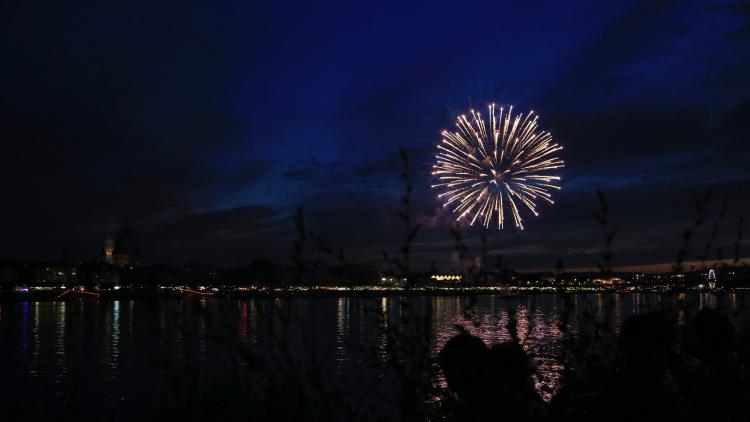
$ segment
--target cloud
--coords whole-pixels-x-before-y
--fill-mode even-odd
[[[725,2],[640,1],[609,24],[563,66],[567,70],[547,93],[542,102],[555,106],[589,111],[614,106],[648,104],[652,106],[668,106],[677,103],[694,105],[702,103],[711,108],[727,103],[729,97],[735,102],[747,97],[748,88],[732,81],[747,80],[747,70],[750,66],[747,40],[736,36],[747,24],[747,18],[742,16],[742,9]],[[722,100],[717,105],[716,96],[721,96]]]
[[[140,231],[145,243],[152,247],[143,251],[149,263],[171,262],[178,263],[190,261],[197,261],[228,266],[233,266],[246,264],[257,258],[278,259],[280,252],[288,250],[290,254],[293,234],[292,215],[263,205],[251,205],[227,210],[211,211],[186,215],[172,220],[140,227]]]

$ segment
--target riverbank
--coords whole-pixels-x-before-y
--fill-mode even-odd
[[[123,288],[106,290],[75,288],[50,288],[0,292],[0,301],[55,301],[76,299],[97,300],[147,300],[178,299],[186,297],[196,297],[238,299],[308,297],[384,297],[443,296],[486,296],[515,297],[533,294],[575,294],[608,293],[626,294],[635,293],[678,293],[687,291],[721,293],[743,289],[692,289],[676,286],[658,285],[656,286],[630,286],[625,288],[606,286],[569,286],[563,287],[541,286],[488,286],[466,287],[444,286],[427,286],[411,288],[372,286],[347,287],[327,286],[304,287],[292,286],[284,288],[252,287],[215,287],[211,288],[179,286],[162,287],[155,289],[131,289]]]

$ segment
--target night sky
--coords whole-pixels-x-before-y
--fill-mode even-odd
[[[430,191],[430,164],[441,129],[452,127],[455,115],[496,102],[539,112],[542,124],[564,147],[563,187],[554,206],[542,206],[540,218],[528,219],[525,232],[488,230],[489,249],[517,269],[551,268],[559,255],[569,268],[593,266],[603,239],[593,216],[597,187],[607,193],[616,234],[614,265],[623,266],[671,262],[695,213],[694,199],[711,188],[710,216],[695,238],[693,259],[705,243],[724,197],[728,199],[716,242],[729,257],[741,215],[750,216],[750,149],[750,5],[737,2],[557,2],[290,2],[48,2],[10,0],[0,7],[0,193],[0,260],[58,261],[66,250],[74,261],[95,260],[106,236],[128,220],[140,240],[146,264],[198,261],[226,266],[244,265],[259,257],[289,264],[295,232],[292,218],[298,205],[304,207],[307,226],[333,245],[342,245],[350,261],[382,265],[382,251],[396,253],[403,232],[399,218],[399,147],[408,149],[415,174],[414,214],[425,225],[413,248],[416,261],[445,268],[455,264],[449,217]],[[464,230],[470,250],[477,252],[480,227]]]

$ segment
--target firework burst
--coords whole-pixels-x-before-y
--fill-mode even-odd
[[[490,104],[486,119],[478,112],[471,110],[469,116],[463,115],[457,118],[455,132],[443,131],[432,173],[437,183],[431,186],[440,190],[438,198],[457,215],[456,221],[469,217],[472,225],[478,221],[487,228],[496,216],[499,229],[503,229],[507,213],[511,215],[516,227],[523,230],[522,212],[524,208],[538,216],[537,204],[540,200],[553,204],[550,191],[559,190],[560,177],[551,173],[564,166],[564,162],[554,154],[563,148],[553,142],[550,132],[541,131],[537,123],[539,116],[532,111],[526,115],[522,114],[513,115],[513,107],[506,109]]]

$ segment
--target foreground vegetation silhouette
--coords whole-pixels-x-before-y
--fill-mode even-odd
[[[292,321],[291,313],[275,308],[280,315],[261,318],[268,321],[277,318],[284,322],[280,331],[272,330],[278,343],[272,360],[264,360],[233,340],[231,333],[223,338],[229,350],[235,350],[247,371],[237,371],[207,380],[193,377],[154,409],[155,419],[204,420],[220,417],[226,420],[513,420],[553,421],[650,420],[746,420],[747,404],[750,400],[750,336],[744,323],[733,324],[723,312],[706,308],[691,316],[684,308],[684,297],[676,309],[663,308],[631,317],[618,328],[587,313],[573,322],[571,295],[562,294],[564,306],[557,325],[565,338],[564,370],[557,391],[545,398],[535,386],[534,377],[538,371],[521,340],[517,315],[512,311],[508,324],[511,340],[490,346],[458,325],[456,335],[448,341],[436,356],[432,356],[431,307],[416,312],[405,298],[397,298],[400,309],[398,323],[389,325],[376,305],[369,311],[380,324],[387,348],[384,361],[373,357],[371,364],[388,373],[368,385],[359,385],[358,394],[341,387],[314,355],[302,363],[290,357],[285,329]],[[401,150],[403,188],[398,215],[404,226],[404,241],[395,255],[384,251],[382,256],[393,274],[406,277],[410,270],[410,253],[420,227],[412,218],[412,175],[406,150]],[[511,271],[498,255],[496,270],[480,269],[472,260],[458,224],[450,227],[461,271],[468,283],[481,284],[486,277],[508,282]],[[597,190],[598,209],[593,213],[605,240],[596,264],[605,278],[613,274],[614,240],[618,230],[612,227],[606,195]],[[313,238],[322,252],[336,257],[342,267],[347,267],[342,246],[336,254],[317,233],[306,229],[301,207],[294,220],[299,234],[291,256],[298,268],[298,280],[305,280],[304,253],[307,240]],[[708,215],[707,208],[711,196],[709,191],[696,201],[697,217],[683,235],[674,267],[679,274],[690,251],[690,241]],[[707,262],[726,204],[725,200],[701,256]],[[469,296],[463,314],[466,324],[479,326],[474,309],[476,298]],[[734,264],[740,264],[743,219],[734,250]],[[485,261],[488,241],[483,234],[481,257]],[[435,373],[443,374],[447,388],[435,382]],[[555,264],[556,278],[564,269],[560,257]],[[716,258],[721,262],[720,248]]]
[[[680,310],[661,310],[633,316],[622,324],[618,335],[580,328],[572,337],[559,389],[550,401],[545,401],[534,384],[535,366],[519,337],[517,323],[509,322],[512,338],[506,342],[491,345],[462,329],[445,344],[434,359],[424,346],[425,332],[418,329],[422,318],[411,314],[410,329],[389,333],[388,361],[383,364],[387,374],[354,392],[342,387],[353,382],[327,374],[319,356],[299,361],[281,346],[271,359],[264,359],[244,348],[236,348],[237,369],[223,374],[201,375],[188,367],[175,385],[180,386],[151,406],[150,415],[154,420],[317,420],[527,420],[531,421],[598,420],[746,420],[747,403],[750,398],[750,337],[744,325],[736,325],[721,311],[705,308],[679,323]],[[444,375],[447,389],[440,389],[429,374],[436,370]],[[231,347],[231,337],[217,339]],[[579,324],[595,325],[584,317]],[[277,339],[283,343],[283,334]]]

